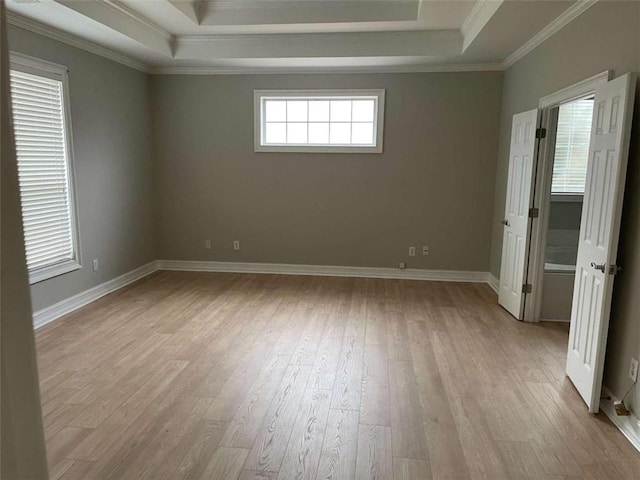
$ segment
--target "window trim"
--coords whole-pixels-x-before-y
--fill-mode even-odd
[[[306,153],[383,153],[385,94],[385,89],[359,89],[337,90],[328,89],[326,90],[254,90],[254,152]],[[262,145],[262,134],[264,125],[263,100],[269,97],[288,97],[292,99],[298,98],[321,97],[339,97],[337,96],[364,97],[377,97],[377,113],[374,119],[374,130],[376,134],[376,146],[366,146],[356,145],[352,146],[340,145],[333,146],[329,145]]]
[[[69,88],[68,68],[64,66],[15,52],[10,52],[10,69],[61,81],[62,85],[62,97],[63,117],[65,136],[65,147],[67,154],[67,161],[69,206],[73,251],[74,255],[72,259],[28,271],[30,285],[35,284],[82,268],[81,249],[78,220],[78,212],[76,196],[75,167],[74,163],[73,140]],[[14,123],[12,115],[10,121]]]

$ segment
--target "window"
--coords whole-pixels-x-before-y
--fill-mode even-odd
[[[383,133],[384,90],[310,91],[282,91],[278,90],[266,91],[254,91],[255,151],[264,152],[382,153]]]
[[[12,54],[10,75],[12,107],[27,264],[31,284],[80,268],[73,191],[73,178],[68,91],[68,80],[66,68],[21,55]]]
[[[559,195],[584,195],[592,121],[594,99],[583,99],[559,106],[559,109],[552,183],[552,194]]]

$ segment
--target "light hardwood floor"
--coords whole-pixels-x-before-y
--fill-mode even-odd
[[[559,324],[526,324],[517,322],[497,306],[495,295],[486,285],[327,277],[159,272],[36,331],[36,336],[47,447],[51,479],[431,479],[640,479],[640,456],[603,415],[591,416],[563,373],[568,328]]]

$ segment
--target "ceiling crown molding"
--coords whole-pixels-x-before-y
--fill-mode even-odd
[[[248,67],[195,67],[173,66],[153,68],[150,73],[157,75],[276,75],[307,74],[350,74],[423,73],[472,72],[502,71],[501,63],[473,63],[471,64],[443,64],[401,65],[370,67],[263,67],[256,68]]]
[[[482,30],[497,11],[502,4],[504,0],[478,0],[474,5],[472,9],[467,16],[461,26],[460,31],[464,38],[463,45],[463,52],[468,48]]]
[[[172,39],[172,34],[162,27],[143,16],[132,10],[124,4],[117,0],[98,0],[98,2],[103,4],[114,12],[119,14],[125,18],[133,20],[141,26],[141,28],[145,28],[154,31],[158,34],[165,37],[169,41]]]
[[[128,37],[133,40],[167,57],[173,57],[173,50],[174,36],[166,30],[123,4],[117,0],[96,0],[88,1],[66,0],[52,0],[84,16]]]
[[[296,67],[229,67],[151,66],[121,53],[13,12],[7,11],[7,20],[10,24],[100,56],[145,73],[161,75],[216,75],[271,74],[373,73],[409,73],[495,71],[506,70],[595,4],[599,0],[579,0],[527,42],[500,63],[434,64],[357,67],[324,67],[320,68],[304,66]],[[149,28],[155,30],[159,35],[171,37],[171,42],[196,45],[210,43],[212,39],[219,39],[215,35],[202,38],[185,36],[181,37],[173,36],[155,24],[150,24]],[[481,14],[471,11],[462,28],[468,33]],[[103,1],[99,3],[110,7],[121,15],[128,15],[117,0]],[[481,0],[481,3],[498,3],[502,0]],[[250,38],[250,35],[238,35],[238,37]],[[232,37],[220,35],[220,39]],[[479,10],[486,7],[475,7]]]
[[[555,34],[583,13],[598,2],[598,0],[579,0],[528,41],[505,59],[502,63],[503,68],[507,69]]]
[[[184,15],[189,19],[196,24],[200,24],[200,12],[201,4],[196,2],[197,0],[186,1],[184,0],[167,0],[169,4],[170,4]]]
[[[10,24],[43,36],[92,53],[145,73],[151,73],[151,67],[144,63],[110,49],[55,28],[33,20],[13,12],[7,11],[7,22]]]

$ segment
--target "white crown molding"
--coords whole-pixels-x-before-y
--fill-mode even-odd
[[[18,14],[7,11],[7,22],[12,25],[83,50],[113,61],[145,73],[150,73],[151,68],[143,62],[138,61],[107,48],[92,42],[62,31],[58,29],[33,20]]]
[[[75,295],[59,302],[53,305],[33,313],[33,322],[34,328],[38,328],[82,307],[102,297],[153,273],[157,270],[157,262],[153,261],[136,269]]]
[[[521,59],[555,34],[587,10],[598,2],[598,0],[578,0],[559,16],[555,19],[528,41],[505,59],[502,63],[503,69],[507,69]]]
[[[610,397],[609,399],[603,398],[600,403],[600,408],[636,449],[640,452],[640,418],[633,412],[627,416],[618,416],[615,410],[614,402],[619,401],[606,386],[603,386],[603,397]]]
[[[157,66],[150,66],[142,62],[92,42],[12,12],[7,12],[8,23],[95,54],[143,72],[158,75],[229,75],[260,74],[308,74],[407,73],[432,73],[488,71],[503,71],[514,64],[595,4],[599,0],[579,0],[501,63],[481,63],[437,64],[352,67],[225,67]],[[482,11],[502,0],[480,0],[465,20],[461,31],[469,33],[488,13]],[[170,40],[172,45],[182,42],[197,44],[199,39],[191,37],[174,37],[157,25],[152,24],[147,27]],[[123,13],[127,9],[115,0],[100,2],[121,15],[130,15]],[[199,41],[207,41],[211,38]]]
[[[132,20],[141,27],[155,32],[164,37],[167,41],[171,41],[173,35],[168,31],[159,25],[153,22],[146,17],[134,11],[118,0],[93,0],[102,4],[107,8],[125,18]]]
[[[66,0],[53,0],[61,5],[105,26],[153,50],[158,53],[170,58],[173,56],[174,36],[164,29],[116,0],[98,0],[88,1]]]
[[[463,22],[460,29],[464,39],[463,42],[463,52],[467,49],[497,11],[503,2],[503,0],[477,0],[472,9]]]
[[[424,65],[405,65],[370,67],[262,67],[258,68],[252,67],[199,67],[175,66],[155,67],[150,70],[150,74],[163,75],[248,75],[267,74],[271,75],[286,74],[374,74],[397,73],[433,73],[501,71],[502,65],[495,63],[480,63],[476,64],[454,64]]]
[[[266,59],[279,58],[285,61],[298,58],[311,59],[335,58],[404,57],[456,58],[461,52],[463,38],[457,30],[417,30],[413,31],[382,31],[329,33],[323,32],[305,33],[237,34],[185,35],[175,37],[174,48],[174,60],[215,61],[221,59]]]
[[[487,283],[487,272],[473,271],[431,270],[363,267],[308,265],[257,263],[202,261],[159,260],[157,264],[159,270],[188,271],[244,273],[330,276],[398,279],[455,282]]]
[[[200,10],[201,4],[196,4],[196,0],[192,0],[188,1],[184,0],[166,0],[170,4],[195,24],[200,24]]]

